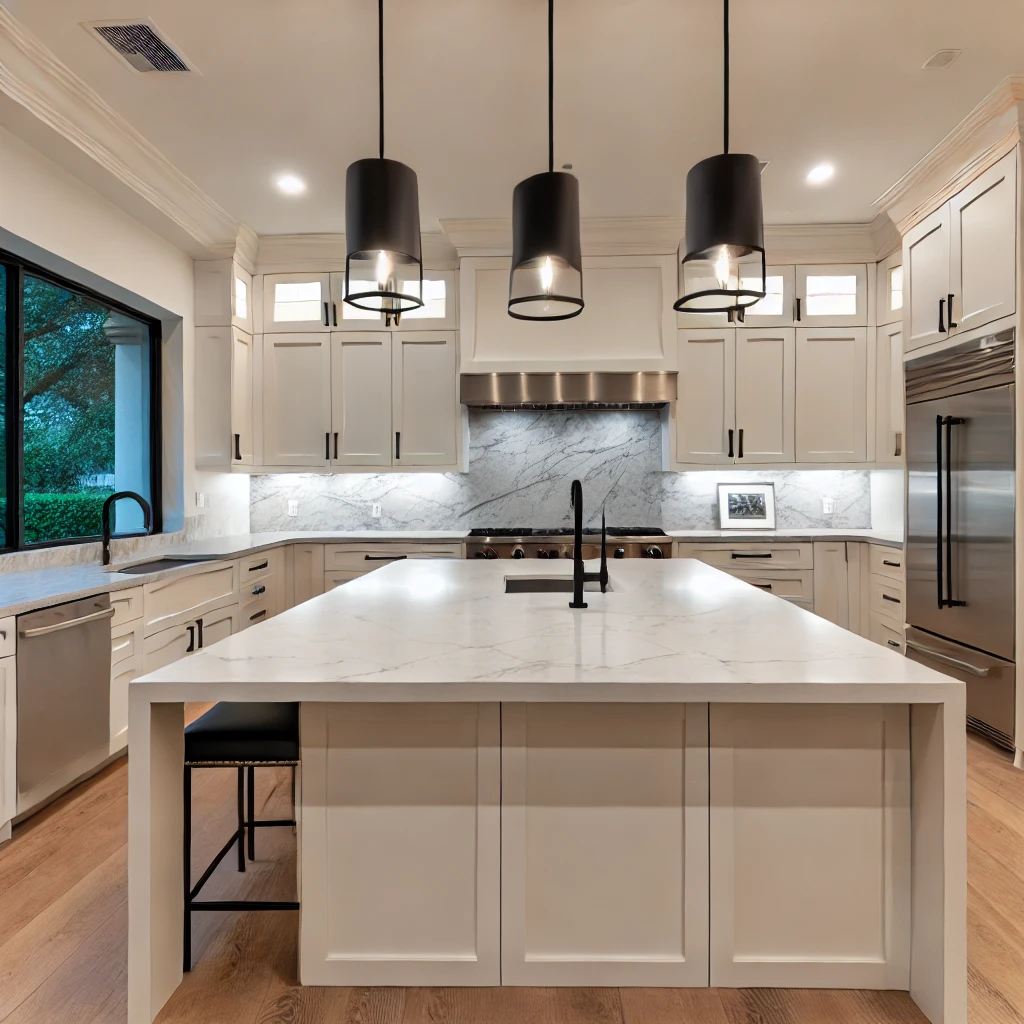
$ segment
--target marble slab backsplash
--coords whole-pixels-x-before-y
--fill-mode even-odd
[[[250,489],[250,527],[253,532],[281,530],[450,529],[508,526],[552,527],[570,525],[569,490],[572,479],[582,480],[587,523],[597,524],[603,504],[610,525],[660,527],[664,529],[717,529],[717,483],[722,482],[774,482],[778,528],[871,528],[871,475],[865,470],[776,471],[720,470],[668,473],[661,471],[661,415],[655,411],[503,412],[470,410],[469,470],[462,474],[423,473],[253,476]],[[835,499],[835,513],[823,514],[822,497]],[[288,499],[298,500],[298,516],[287,516]],[[370,514],[373,503],[382,505],[379,519]]]

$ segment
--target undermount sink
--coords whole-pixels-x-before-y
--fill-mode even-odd
[[[573,593],[573,576],[538,577],[518,576],[505,577],[505,593],[509,594],[528,593]],[[596,581],[589,581],[584,584],[584,592],[600,592],[600,584]],[[607,583],[605,592],[610,592],[613,588]]]
[[[198,564],[211,559],[195,556],[186,558],[165,557],[121,568],[116,566],[108,566],[104,571],[135,575],[153,573]]]

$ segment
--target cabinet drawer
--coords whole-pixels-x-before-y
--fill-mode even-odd
[[[805,603],[808,608],[813,602],[813,570],[771,571],[732,569],[729,574],[771,594],[791,601]]]
[[[282,575],[284,549],[278,548],[242,558],[239,563],[239,571],[240,587],[244,590],[248,580],[272,574]]]
[[[140,618],[143,613],[143,586],[110,593],[110,603],[114,610],[111,622],[112,627]]]
[[[461,544],[342,544],[325,546],[325,572],[340,570],[365,572],[401,559],[412,558],[461,558],[462,554]]]
[[[366,571],[339,570],[324,573],[324,592],[328,591],[360,577],[366,574]]]
[[[273,605],[268,598],[268,594],[264,593],[256,597],[249,597],[240,604],[240,629],[244,629],[270,618],[274,614]]]
[[[869,631],[869,639],[892,650],[897,651],[901,654],[905,654],[904,633],[902,625],[895,620],[884,616],[872,611],[870,618]]]
[[[216,562],[189,575],[162,582],[149,583],[144,585],[144,612],[145,630],[148,635],[175,624],[201,615],[206,611],[226,604],[238,596],[238,562]]]
[[[149,673],[174,662],[191,653],[188,649],[195,641],[195,626],[181,623],[156,632],[146,637],[143,642],[143,673]]]
[[[813,544],[792,543],[788,544],[774,543],[762,544],[752,543],[710,543],[704,544],[678,543],[676,557],[694,558],[714,566],[727,569],[755,566],[776,569],[813,569]]]
[[[869,607],[871,612],[900,622],[904,622],[904,593],[902,584],[890,578],[872,574],[870,582],[870,598]]]
[[[122,662],[134,659],[142,659],[142,637],[134,624],[124,625],[112,625],[111,642],[111,666],[117,666]]]
[[[869,561],[871,573],[892,578],[902,583],[904,579],[904,554],[902,549],[893,548],[874,545],[869,545]]]
[[[10,656],[16,654],[16,619],[13,615],[9,617],[0,618],[0,657]]]

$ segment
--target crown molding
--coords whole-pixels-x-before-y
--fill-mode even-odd
[[[878,258],[870,224],[865,223],[837,224],[766,225],[764,229],[766,258],[770,264],[793,264],[864,263],[873,262]]]
[[[233,240],[209,246],[208,249],[211,259],[232,259],[250,274],[256,273],[256,269],[260,237],[248,225],[241,223]]]
[[[0,90],[122,182],[204,247],[215,248],[234,242],[240,229],[237,221],[167,160],[149,141],[121,117],[90,87],[76,75],[4,8],[0,5]]]
[[[1024,102],[1024,76],[1008,76],[928,153],[873,204],[879,211],[886,213],[901,234],[939,207],[966,184],[1016,145],[1020,138],[1021,107]]]
[[[305,234],[268,235],[258,237],[258,249],[253,261],[256,273],[278,273],[298,269],[305,270],[336,271],[344,267],[347,253],[344,233],[309,233]],[[440,232],[426,232],[421,234],[422,257],[426,268],[437,270],[458,268],[458,258],[455,250],[447,238]]]
[[[902,235],[887,213],[882,212],[877,215],[869,226],[876,253],[879,260],[883,259],[902,248]]]

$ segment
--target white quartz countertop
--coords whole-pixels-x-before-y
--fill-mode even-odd
[[[609,594],[587,592],[588,610],[569,610],[567,594],[505,594],[505,577],[572,575],[570,562],[408,560],[387,566],[131,683],[132,700],[356,700],[360,701],[515,700],[636,700],[870,702],[935,702],[961,696],[964,685],[692,559],[654,561],[645,559],[612,562]]]
[[[867,529],[782,528],[774,530],[667,530],[667,534],[674,539],[686,542],[743,541],[803,541],[808,542],[816,540],[861,541],[902,548],[905,542],[902,531],[898,532]]]

